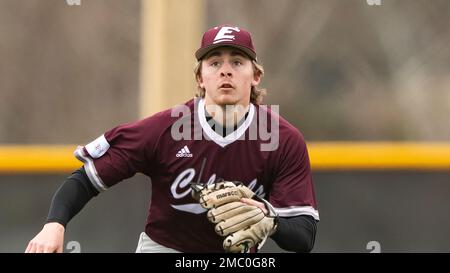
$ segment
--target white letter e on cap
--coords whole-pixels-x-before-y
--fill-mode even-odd
[[[239,32],[240,31],[238,27],[230,27],[224,26],[226,27],[222,27],[216,35],[213,43],[214,44],[222,42],[232,41],[236,38],[235,37],[234,35],[228,35],[234,32],[233,31]]]

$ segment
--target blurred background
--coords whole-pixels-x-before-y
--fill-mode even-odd
[[[227,23],[243,27],[252,33],[259,60],[266,72],[261,85],[269,91],[264,103],[279,105],[281,114],[301,131],[309,145],[315,186],[321,220],[313,252],[371,252],[374,244],[383,252],[450,252],[450,31],[450,0],[379,0],[380,5],[369,5],[366,0],[229,0],[0,0],[0,216],[0,252],[23,252],[28,242],[42,228],[53,194],[72,170],[80,166],[71,155],[76,146],[86,144],[116,125],[135,120],[190,99],[195,92],[193,69],[195,62],[194,53],[200,43],[202,33],[212,26]],[[137,175],[93,199],[68,225],[65,242],[78,241],[82,252],[133,252],[144,226],[150,195],[150,181],[142,175]],[[264,252],[282,252],[272,241],[263,248]],[[335,162],[346,152],[357,157],[343,162]],[[385,153],[385,143],[389,143],[389,153]],[[52,157],[45,167],[39,165]]]

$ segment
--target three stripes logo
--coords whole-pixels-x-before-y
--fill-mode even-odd
[[[193,157],[193,155],[189,150],[186,144],[176,155],[176,157]]]

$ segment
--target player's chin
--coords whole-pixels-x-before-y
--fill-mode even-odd
[[[229,105],[234,105],[238,103],[240,101],[233,96],[229,95],[221,95],[217,98],[216,102],[217,104],[222,106]]]

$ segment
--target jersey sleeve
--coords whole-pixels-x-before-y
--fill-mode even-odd
[[[279,159],[279,164],[275,176],[275,180],[269,195],[269,200],[281,217],[289,217],[301,215],[310,215],[319,221],[319,215],[315,195],[310,166],[309,157],[306,145],[302,135],[297,131],[290,133],[280,150]]]
[[[89,178],[98,191],[104,191],[119,182],[132,176],[138,172],[146,173],[145,166],[149,166],[151,163],[152,148],[153,150],[155,143],[153,136],[155,135],[150,125],[151,121],[147,119],[132,123],[126,124],[115,127],[85,146],[79,146],[74,153],[76,157],[84,163],[84,167]]]

